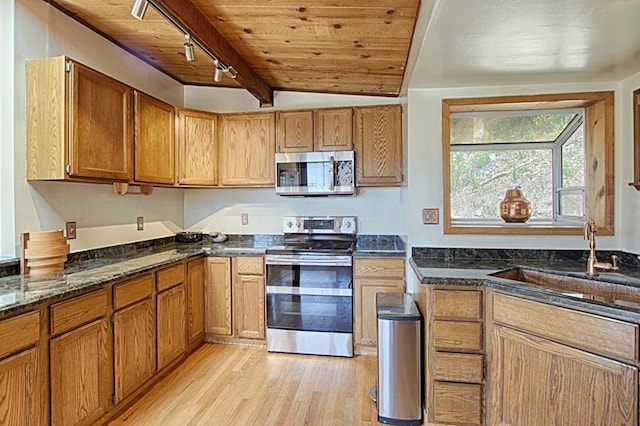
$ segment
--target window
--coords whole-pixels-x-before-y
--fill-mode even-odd
[[[444,184],[443,219],[445,233],[549,234],[581,234],[584,220],[595,220],[601,235],[613,235],[613,92],[592,92],[586,93],[484,98],[443,99],[443,180]],[[499,217],[498,206],[506,190],[521,185],[525,196],[532,204],[532,218],[524,224],[505,224]]]
[[[474,112],[452,113],[450,121],[450,148],[451,216],[453,221],[479,221],[487,223],[500,221],[498,206],[507,189],[521,186],[532,207],[532,222],[584,221],[584,109],[579,109],[550,111]]]

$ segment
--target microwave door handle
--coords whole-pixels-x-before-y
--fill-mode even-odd
[[[331,156],[330,159],[331,166],[330,167],[330,173],[331,181],[329,187],[329,188],[332,192],[335,188],[335,178],[336,174],[335,165],[335,160],[334,156]]]

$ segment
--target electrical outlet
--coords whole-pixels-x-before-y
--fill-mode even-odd
[[[241,213],[241,222],[243,226],[247,225],[249,224],[248,213]]]
[[[76,239],[76,223],[75,221],[73,222],[66,222],[66,237],[68,240],[72,239]]]
[[[144,217],[137,217],[137,230],[139,231],[143,231],[144,229]]]
[[[438,224],[439,222],[439,209],[437,208],[433,208],[429,209],[425,208],[422,213],[423,220],[423,224]]]

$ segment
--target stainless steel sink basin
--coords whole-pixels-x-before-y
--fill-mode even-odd
[[[541,286],[557,290],[567,295],[614,304],[625,304],[629,303],[640,304],[640,288],[629,285],[619,284],[598,280],[574,277],[564,275],[519,268],[512,269],[492,274],[493,276]]]

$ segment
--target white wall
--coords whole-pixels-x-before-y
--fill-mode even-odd
[[[620,225],[620,250],[636,253],[640,253],[640,191],[626,184],[633,181],[633,156],[640,158],[640,152],[633,152],[633,91],[640,88],[640,72],[629,77],[621,82],[620,98],[621,108],[621,128],[617,135],[617,139],[623,147],[617,160],[616,177],[620,183],[620,191],[617,195],[620,202],[620,211],[622,218]]]
[[[358,217],[359,232],[365,234],[405,234],[405,223],[406,187],[393,188],[359,188],[357,196],[311,197],[283,197],[275,195],[274,188],[254,189],[243,189],[185,190],[185,226],[197,230],[245,234],[282,233],[282,217],[286,215],[354,215]],[[274,92],[275,107],[260,109],[257,100],[245,91],[237,89],[221,89],[187,86],[185,90],[185,107],[217,112],[262,111],[302,108],[312,108],[380,104],[395,104],[407,101],[402,98],[381,98],[362,96],[334,95],[312,93]],[[241,213],[249,213],[249,225],[241,225]]]
[[[11,257],[15,256],[14,235],[15,224],[14,205],[14,182],[13,145],[14,113],[13,103],[14,95],[14,11],[14,0],[0,0],[0,45],[0,62],[5,64],[0,70],[0,201],[0,256],[7,256]]]
[[[110,185],[75,184],[56,182],[44,182],[28,183],[26,179],[26,149],[25,60],[35,58],[65,55],[174,105],[181,106],[183,102],[183,86],[65,15],[42,0],[15,0],[15,135],[14,140],[15,188],[15,204],[16,218],[14,242],[17,246],[20,233],[30,231],[62,229],[65,221],[76,221],[78,226],[78,239],[71,242],[73,251],[170,235],[183,224],[184,193],[182,189],[156,189],[151,197],[133,196],[115,196]],[[147,223],[145,231],[137,232],[135,226],[136,216],[144,216]],[[4,3],[1,15],[5,15],[6,7]]]
[[[624,117],[623,110],[630,108],[630,97],[622,91],[618,82],[607,83],[540,85],[504,87],[488,87],[441,89],[409,89],[409,118],[407,231],[409,244],[413,246],[452,247],[529,248],[587,249],[587,245],[581,236],[514,236],[492,235],[443,235],[442,219],[439,225],[423,225],[421,216],[422,208],[439,208],[442,216],[443,196],[441,122],[441,99],[446,98],[573,92],[615,90],[615,157],[616,161],[615,194],[616,235],[612,237],[598,237],[598,248],[618,249],[621,241],[629,232],[627,204],[622,204],[622,199],[629,194],[627,183],[630,179],[627,169],[631,157],[632,141],[624,136],[622,129],[628,125],[628,119]]]

